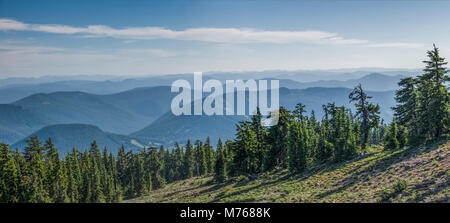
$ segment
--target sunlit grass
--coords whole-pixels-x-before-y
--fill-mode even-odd
[[[169,184],[164,188],[154,191],[148,196],[133,199],[125,202],[450,202],[450,140],[417,148],[406,148],[393,151],[383,151],[381,147],[371,148],[367,154],[362,158],[339,164],[329,164],[311,168],[297,175],[291,175],[285,170],[279,170],[261,174],[256,179],[252,180],[244,176],[235,177],[222,184],[215,184],[211,176],[180,181]]]

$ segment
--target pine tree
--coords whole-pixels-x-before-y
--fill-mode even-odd
[[[288,153],[287,155],[288,133],[289,125],[293,117],[287,109],[281,106],[278,112],[279,116],[278,123],[275,125],[269,128],[266,142],[268,147],[268,151],[265,160],[265,170],[270,170],[277,167],[286,168],[287,164]]]
[[[189,139],[185,147],[186,152],[185,152],[183,165],[184,171],[182,172],[184,172],[183,176],[185,179],[193,177],[194,173],[194,153],[192,145],[190,141]]]
[[[307,164],[308,153],[309,147],[310,137],[308,131],[306,127],[306,123],[299,117],[299,120],[292,123],[289,128],[289,133],[288,156],[289,154],[288,163],[288,169],[292,172],[298,172],[302,171],[306,168]]]
[[[433,44],[433,50],[426,52],[430,60],[423,61],[426,65],[423,75],[418,76],[419,106],[419,115],[420,125],[424,127],[420,130],[422,135],[425,139],[431,138],[429,139],[439,138],[441,135],[449,133],[450,113],[450,99],[449,92],[445,84],[450,78],[447,74],[449,71],[444,66],[448,63],[440,56],[438,48]]]
[[[82,182],[78,181],[76,177],[74,164],[75,162],[74,160],[78,158],[72,156],[72,154],[67,154],[65,158],[66,167],[67,175],[67,190],[68,202],[74,203],[79,202],[78,191],[78,184]]]
[[[246,174],[255,173],[257,169],[257,163],[255,159],[256,157],[255,153],[256,149],[256,138],[251,128],[251,123],[247,121],[242,121],[236,125],[237,129],[235,146],[232,147],[232,152],[233,156],[232,161],[233,161],[232,168],[232,172],[236,174]]]
[[[195,159],[194,164],[195,162],[195,176],[199,176],[204,175],[207,170],[206,158],[205,153],[203,146],[203,144],[200,140],[196,140],[195,145],[194,154]]]
[[[104,148],[102,158],[103,159],[102,166],[102,177],[101,179],[104,197],[105,197],[105,201],[109,203],[113,201],[115,196],[114,185],[114,180],[112,171],[110,163],[110,157],[108,153],[106,148]]]
[[[56,180],[59,164],[58,166],[59,159],[59,155],[57,149],[55,148],[51,138],[50,138],[46,140],[44,147],[46,152],[44,158],[45,158],[44,163],[45,168],[47,173],[44,180],[45,189],[48,191],[49,195],[50,198],[54,199],[56,196]]]
[[[404,126],[409,129],[409,138],[411,142],[415,142],[420,141],[418,138],[420,133],[419,122],[420,122],[419,117],[418,111],[419,107],[418,96],[418,91],[416,86],[417,80],[411,77],[401,79],[401,80],[398,84],[400,89],[396,91],[396,95],[395,97],[397,104],[393,109],[395,112],[394,116],[399,125]]]
[[[396,122],[392,122],[388,129],[388,130],[385,135],[384,144],[384,148],[390,150],[398,149],[400,144],[397,138],[398,130]]]
[[[298,103],[295,107],[295,111],[294,109],[293,113],[300,121],[304,121],[304,115],[302,115],[306,112],[305,108],[306,106],[301,103]]]
[[[69,201],[68,195],[67,194],[68,186],[67,171],[63,161],[59,160],[59,156],[56,162],[56,166],[55,179],[54,184],[52,188],[53,194],[53,201],[57,203],[64,203]]]
[[[10,154],[11,152],[9,149],[7,144],[0,143],[0,202],[15,203],[20,201],[20,180],[21,178],[19,166],[14,159],[14,157]]]
[[[174,180],[178,180],[183,179],[184,175],[185,177],[184,168],[184,162],[185,157],[184,152],[180,145],[177,142],[175,145],[175,156],[174,160],[175,172]]]
[[[215,160],[214,171],[214,178],[218,183],[225,181],[227,177],[226,167],[225,163],[225,159],[224,154],[223,147],[221,139],[219,139],[216,150],[216,154],[217,159]]]
[[[31,161],[32,157],[35,153],[37,153],[42,157],[46,148],[42,146],[42,143],[37,136],[34,135],[24,141],[28,144],[27,145],[24,149],[24,157],[26,162],[27,162]]]
[[[95,140],[94,140],[89,151],[89,157],[91,164],[90,170],[89,171],[90,175],[91,189],[91,193],[90,202],[95,203],[101,203],[105,202],[101,180],[101,171],[102,161],[100,151],[97,144]]]
[[[361,119],[361,130],[363,135],[362,142],[362,149],[365,150],[369,143],[369,136],[371,129],[377,126],[379,121],[379,113],[380,108],[379,105],[375,105],[368,102],[368,98],[369,99],[373,97],[367,95],[362,88],[360,83],[349,95],[350,102],[356,101],[355,106],[357,110],[357,115],[359,115]]]
[[[264,140],[265,140],[267,133],[266,129],[263,125],[262,115],[258,106],[257,109],[256,114],[252,116],[251,123],[251,129],[254,133],[255,139],[255,155],[256,163],[255,172],[262,172],[264,167],[264,155],[266,152],[266,148]]]
[[[147,181],[146,174],[143,157],[139,154],[135,154],[133,157],[132,176],[132,187],[129,188],[129,195],[130,197],[141,196],[145,194],[146,192],[146,183]]]
[[[40,154],[36,153],[31,155],[30,159],[31,159],[26,167],[29,179],[29,184],[25,192],[26,194],[26,202],[37,203],[45,203],[50,201],[48,193],[45,189],[44,184],[45,174],[46,176],[44,164]]]
[[[152,184],[152,188],[156,189],[164,187],[165,183],[165,179],[161,177],[161,172],[163,167],[163,163],[156,148],[154,147],[150,147],[147,162],[147,171],[150,171],[151,175]]]
[[[207,173],[213,173],[214,171],[214,162],[215,164],[214,150],[212,146],[211,145],[210,141],[210,137],[207,137],[205,142],[204,145],[205,156],[206,160],[207,168]]]
[[[401,148],[405,147],[408,143],[408,139],[407,134],[408,136],[408,131],[406,127],[401,125],[398,125],[397,140],[399,143],[399,148]]]

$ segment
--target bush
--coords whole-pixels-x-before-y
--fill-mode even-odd
[[[247,181],[250,179],[248,177],[244,175],[241,175],[236,178],[236,182],[242,182]]]
[[[393,185],[393,189],[395,193],[401,193],[408,189],[408,182],[405,180],[399,180],[398,182]]]

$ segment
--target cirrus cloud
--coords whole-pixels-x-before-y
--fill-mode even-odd
[[[74,35],[85,38],[92,38],[107,37],[125,39],[129,41],[158,39],[185,40],[231,44],[236,43],[273,43],[277,44],[290,43],[306,43],[336,45],[358,45],[373,48],[423,48],[424,44],[405,42],[381,43],[373,43],[368,40],[345,38],[336,33],[330,32],[313,30],[299,31],[273,31],[239,28],[191,28],[179,31],[160,27],[138,27],[114,28],[104,25],[91,25],[84,27],[77,27],[65,25],[53,24],[29,24],[11,19],[0,18],[0,31],[31,31],[57,34]]]
[[[91,25],[84,27],[76,27],[64,25],[52,24],[28,24],[18,21],[10,19],[0,19],[0,30],[5,31],[32,31],[59,34],[78,34],[87,37],[109,37],[127,39],[162,39],[185,40],[190,40],[207,42],[226,43],[303,43],[330,44],[361,44],[368,43],[368,40],[350,39],[346,39],[340,36],[336,33],[312,30],[302,31],[270,31],[251,29],[229,28],[192,28],[179,31],[158,27],[131,27],[118,29],[103,25]]]

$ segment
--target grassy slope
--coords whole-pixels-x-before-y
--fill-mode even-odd
[[[166,186],[165,188],[153,191],[150,195],[126,201],[127,202],[450,202],[450,140],[443,143],[430,145],[422,148],[404,149],[393,151],[383,151],[379,149],[375,149],[367,155],[345,163],[316,167],[297,175],[290,175],[285,171],[277,171],[260,175],[255,180],[247,180],[243,177],[238,177],[221,184],[212,183],[212,177],[198,178],[175,182]],[[407,182],[407,188],[400,192],[395,190],[397,182],[404,180]]]

